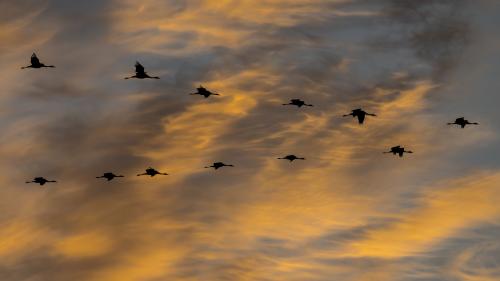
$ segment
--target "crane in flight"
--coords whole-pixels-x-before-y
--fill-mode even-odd
[[[392,153],[394,155],[398,154],[400,156],[398,157],[403,157],[403,154],[406,153],[414,153],[411,151],[405,150],[405,148],[399,145],[390,148],[390,151],[384,152],[382,153]]]
[[[299,107],[297,108],[301,108],[303,106],[307,106],[311,107],[314,105],[310,104],[306,104],[303,100],[299,99],[291,99],[289,103],[285,104],[281,104],[284,105],[293,105]]]
[[[357,109],[353,109],[351,113],[343,115],[343,117],[352,116],[353,118],[356,117],[358,118],[358,122],[359,124],[363,124],[366,116],[378,116],[375,114],[368,113],[363,110],[360,108]]]
[[[149,76],[142,65],[137,61],[136,60],[135,66],[135,70],[136,74],[132,76],[123,78],[126,79],[135,78],[140,79],[160,79],[159,77],[155,76]]]
[[[26,183],[36,183],[42,186],[46,184],[47,183],[54,183],[58,181],[52,180],[48,180],[42,177],[35,177],[34,179],[30,181],[26,181]]]
[[[104,178],[108,180],[106,181],[110,181],[117,177],[125,177],[122,175],[115,175],[115,174],[111,172],[107,172],[105,173],[101,176],[95,177],[98,178]]]
[[[298,156],[291,154],[293,155],[289,155],[282,157],[276,159],[290,160],[288,161],[293,162],[295,160],[305,160],[305,158],[301,157],[296,157]]]
[[[21,67],[21,69],[32,68],[45,68],[43,67],[53,68],[56,66],[52,65],[46,65],[40,62],[40,61],[35,53],[33,53],[30,60],[31,64],[27,66]]]
[[[467,124],[468,125],[479,125],[479,123],[475,122],[470,122],[463,117],[459,117],[461,118],[457,118],[454,122],[450,123],[447,123],[447,125],[458,125],[462,127],[460,128],[465,128]]]
[[[198,91],[195,93],[190,93],[190,95],[200,95],[204,97],[205,98],[207,98],[212,95],[218,95],[220,94],[216,93],[210,91],[201,85],[196,89]]]
[[[158,171],[151,167],[150,167],[145,170],[145,173],[139,174],[137,176],[149,175],[150,177],[154,177],[156,175],[169,175],[166,173],[162,173]]]
[[[234,167],[234,165],[230,164],[225,164],[222,162],[214,162],[211,166],[207,166],[203,168],[214,168],[216,170],[223,167]]]

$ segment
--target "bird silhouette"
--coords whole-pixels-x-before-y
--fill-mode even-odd
[[[207,98],[212,95],[220,95],[217,93],[215,93],[208,90],[202,86],[201,85],[197,88],[197,92],[195,93],[190,93],[190,95],[200,95],[205,97],[206,98]]]
[[[135,70],[136,74],[132,76],[123,78],[125,79],[129,79],[131,78],[144,79],[148,78],[151,79],[159,79],[161,78],[154,76],[156,77],[149,76],[142,65],[137,61],[136,60],[135,66]]]
[[[463,117],[459,117],[461,118],[457,118],[453,123],[446,123],[449,125],[456,125],[454,124],[461,126],[461,128],[465,128],[466,125],[479,125],[479,123],[475,122],[470,122]]]
[[[203,168],[214,168],[216,170],[223,167],[234,167],[234,165],[229,164],[225,164],[222,162],[214,162],[211,166],[207,166]]]
[[[107,172],[105,173],[101,176],[95,178],[104,178],[108,180],[106,181],[110,181],[117,177],[125,177],[122,175],[115,175],[115,174],[111,172]]]
[[[298,107],[299,108],[303,106],[307,106],[311,107],[314,105],[310,104],[306,104],[303,100],[299,99],[291,99],[289,103],[287,104],[281,104],[284,105],[293,105]]]
[[[48,180],[42,177],[36,177],[31,181],[26,181],[26,183],[36,183],[41,185],[42,186],[46,184],[47,183],[51,182],[55,183],[57,181],[52,180]]]
[[[363,110],[360,108],[358,109],[353,109],[351,113],[343,115],[343,117],[352,116],[353,118],[355,117],[359,118],[358,119],[359,124],[363,124],[365,119],[365,116],[376,116],[378,115],[368,113]]]
[[[40,62],[36,54],[34,53],[33,53],[30,60],[31,62],[31,64],[27,66],[21,67],[21,69],[32,68],[41,68],[46,67],[53,68],[56,66],[50,65],[46,65]]]
[[[382,152],[385,153],[392,153],[394,155],[398,154],[400,156],[398,157],[403,157],[403,154],[406,153],[414,153],[411,151],[405,150],[405,148],[398,145],[390,148],[390,151],[386,152]]]
[[[294,155],[286,155],[288,156],[278,158],[276,159],[280,159],[289,160],[291,162],[298,159],[299,160],[304,160],[306,159],[302,157],[298,157]]]
[[[150,167],[145,170],[145,173],[139,174],[136,176],[150,175],[148,176],[154,177],[156,175],[168,175],[167,173],[163,173],[159,172],[153,168],[151,167]]]

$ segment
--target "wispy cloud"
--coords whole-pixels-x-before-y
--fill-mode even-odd
[[[498,42],[491,37],[497,25],[498,8],[487,1],[426,0],[422,1],[311,0],[289,1],[90,1],[70,3],[57,0],[38,1],[2,2],[0,41],[2,95],[1,99],[0,175],[0,280],[150,280],[364,280],[493,280],[498,274],[498,209],[493,199],[498,198],[498,128],[494,123],[496,98],[484,93],[496,82],[497,64],[488,63]],[[161,80],[125,80],[137,59]],[[57,68],[48,70],[20,70],[33,51]],[[359,106],[377,114],[362,125],[342,115]],[[480,122],[480,127],[461,129],[445,125],[460,113]],[[381,153],[398,143],[416,152],[401,159]],[[150,165],[171,175],[152,178],[134,176]],[[46,176],[59,182],[42,187],[23,183],[34,176]],[[210,98],[188,95],[200,84],[221,94]],[[127,176],[108,183],[94,178],[109,170]],[[295,97],[315,105],[302,109],[280,105]],[[306,157],[306,161],[289,163],[275,159],[291,153]],[[202,168],[217,160],[236,165],[215,171]]]

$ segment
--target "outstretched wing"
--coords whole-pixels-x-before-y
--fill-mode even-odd
[[[143,66],[138,62],[136,62],[135,66],[135,70],[137,74],[144,74],[144,70],[145,71]]]
[[[40,64],[40,62],[35,53],[33,53],[31,57],[31,63],[32,65],[36,65]]]
[[[363,124],[365,119],[365,114],[357,114],[359,124]]]

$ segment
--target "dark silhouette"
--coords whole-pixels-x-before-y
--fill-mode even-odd
[[[303,106],[308,106],[312,107],[314,105],[310,104],[306,104],[303,100],[299,99],[291,99],[289,103],[287,104],[282,104],[285,105],[294,105],[298,107],[299,108]]]
[[[446,123],[449,125],[455,125],[453,124],[459,125],[462,127],[460,128],[465,128],[466,125],[479,125],[479,123],[475,122],[470,122],[463,117],[459,117],[461,118],[457,118],[453,123]]]
[[[211,166],[207,166],[203,168],[214,168],[216,170],[222,167],[234,167],[233,165],[229,164],[225,164],[222,162],[214,162]]]
[[[139,174],[136,176],[150,175],[148,176],[154,177],[156,175],[168,175],[167,173],[163,173],[159,172],[153,168],[151,167],[150,167],[145,170],[145,173]]]
[[[299,160],[305,160],[305,158],[294,156],[296,155],[287,155],[287,156],[279,158],[276,159],[280,159],[289,160],[291,162],[298,159]]]
[[[200,95],[205,97],[206,98],[207,98],[212,95],[220,95],[217,93],[215,93],[208,90],[202,86],[201,85],[197,88],[197,92],[196,93],[192,93],[189,95]]]
[[[392,153],[394,155],[398,154],[400,156],[398,157],[403,157],[403,154],[406,153],[412,153],[414,152],[405,150],[405,148],[398,145],[399,146],[391,147],[390,151],[386,152],[382,152],[385,153]]]
[[[34,52],[31,57],[31,65],[26,66],[22,67],[21,68],[21,69],[32,68],[41,68],[46,67],[53,68],[56,66],[50,65],[46,65],[40,62],[38,58]]]
[[[42,186],[46,184],[46,183],[53,182],[55,183],[57,181],[49,180],[48,180],[42,177],[35,177],[32,181],[28,181],[25,183],[37,183],[41,185]]]
[[[346,114],[342,116],[345,117],[350,116],[355,117],[359,118],[358,119],[359,124],[363,124],[365,119],[365,116],[376,116],[375,114],[371,114],[366,112],[360,108],[358,109],[354,109],[350,114]]]
[[[123,78],[125,79],[129,79],[132,78],[143,79],[147,78],[152,79],[161,79],[158,77],[153,77],[148,75],[144,68],[140,63],[136,61],[135,68],[135,70],[136,74],[132,76]]]
[[[95,178],[104,178],[108,180],[106,181],[110,181],[112,180],[116,177],[125,177],[122,175],[115,175],[115,174],[111,172],[107,172],[105,173],[101,176]]]

